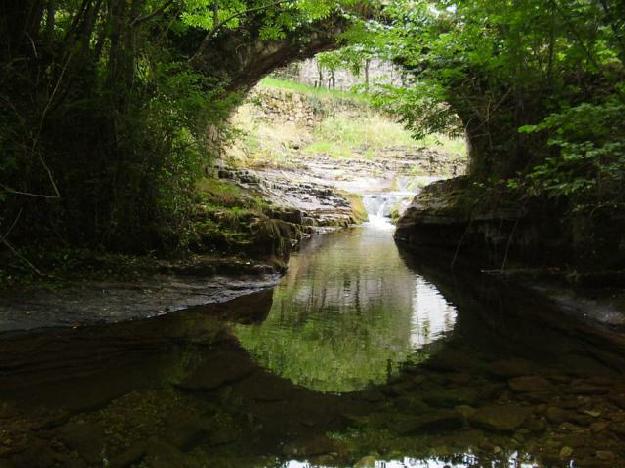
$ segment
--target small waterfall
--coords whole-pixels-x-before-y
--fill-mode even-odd
[[[369,217],[368,225],[380,229],[389,230],[394,228],[390,222],[390,218],[386,216],[387,212],[390,214],[389,200],[383,195],[378,196],[371,196],[369,207],[365,201]]]
[[[380,205],[376,213],[376,216],[383,217],[385,217],[385,212],[387,208],[388,200],[384,199]]]
[[[367,225],[378,229],[391,230],[395,228],[390,221],[391,210],[397,206],[401,211],[413,197],[415,193],[407,192],[384,192],[364,195],[363,200],[364,204],[369,216],[369,220]]]

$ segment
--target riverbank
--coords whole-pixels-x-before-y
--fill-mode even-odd
[[[214,302],[224,302],[245,294],[274,286],[286,268],[290,254],[303,239],[363,223],[368,219],[368,210],[375,215],[398,217],[416,191],[431,181],[463,170],[461,155],[444,153],[451,147],[436,146],[433,142],[414,142],[401,125],[374,111],[361,97],[347,93],[321,93],[313,88],[292,89],[278,80],[254,90],[232,122],[240,136],[234,146],[225,149],[221,160],[207,169],[206,176],[196,184],[192,226],[189,232],[175,234],[186,236],[186,248],[168,252],[155,251],[147,255],[128,255],[98,250],[76,249],[53,242],[46,248],[27,246],[16,255],[5,250],[0,274],[0,327],[6,330],[43,327],[76,326],[136,319]]]
[[[407,208],[404,215],[399,219],[395,236],[404,248],[420,251],[427,250],[441,251],[451,269],[458,263],[472,264],[472,268],[527,288],[553,302],[570,313],[611,326],[621,327],[625,322],[623,287],[625,280],[625,270],[623,262],[623,231],[619,229],[621,219],[601,220],[602,225],[609,223],[611,227],[602,230],[603,234],[599,237],[597,220],[566,212],[564,207],[558,206],[551,201],[528,199],[522,202],[502,187],[489,190],[465,176],[436,182],[425,187]]]
[[[7,277],[0,295],[0,331],[66,326],[74,327],[139,319],[204,305],[230,301],[238,297],[274,287],[286,269],[290,253],[303,239],[360,223],[366,220],[367,215],[359,195],[340,193],[328,185],[298,182],[295,177],[303,177],[302,173],[293,172],[290,177],[280,177],[279,182],[275,175],[220,169],[221,179],[206,180],[201,188],[202,197],[197,216],[198,234],[189,251],[164,257],[152,256],[128,256],[69,250],[57,254],[59,268],[54,260],[41,276],[31,271]],[[51,260],[49,252],[42,259]]]

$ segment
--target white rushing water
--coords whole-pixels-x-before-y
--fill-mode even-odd
[[[394,226],[391,223],[390,217],[393,209],[397,209],[401,214],[415,195],[413,192],[403,191],[397,191],[395,192],[385,192],[363,195],[363,202],[368,213],[369,219],[367,226],[382,230],[393,230]]]

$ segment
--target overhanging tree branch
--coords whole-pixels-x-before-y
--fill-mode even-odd
[[[218,32],[231,21],[251,14],[256,13],[285,4],[291,4],[295,3],[295,0],[278,0],[278,1],[268,4],[252,8],[232,14],[221,21],[215,23],[212,29],[208,33],[202,41],[195,54],[191,57],[190,61],[193,61],[203,53],[209,45],[211,40],[215,38]]]
[[[134,27],[155,17],[163,13],[169,6],[173,4],[174,0],[167,0],[166,2],[154,11],[148,14],[141,16],[139,16],[132,20],[129,27]]]

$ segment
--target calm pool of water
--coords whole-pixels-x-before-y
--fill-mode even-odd
[[[289,272],[276,288],[227,303],[201,307],[150,319],[86,328],[44,330],[0,335],[0,467],[94,466],[179,467],[442,467],[625,466],[625,342],[620,334],[565,317],[544,301],[469,270],[450,273],[447,263],[433,262],[434,253],[412,255],[397,249],[387,225],[380,224],[313,238],[291,257]]]
[[[408,360],[425,358],[429,345],[444,338],[453,329],[457,315],[456,308],[445,299],[432,284],[406,266],[400,256],[391,231],[381,224],[316,237],[291,257],[288,273],[274,291],[273,304],[268,316],[262,323],[250,326],[242,325],[236,327],[235,332],[241,343],[261,365],[278,375],[311,389],[327,391],[347,391],[361,389],[371,384],[380,384],[399,372],[400,366]]]

